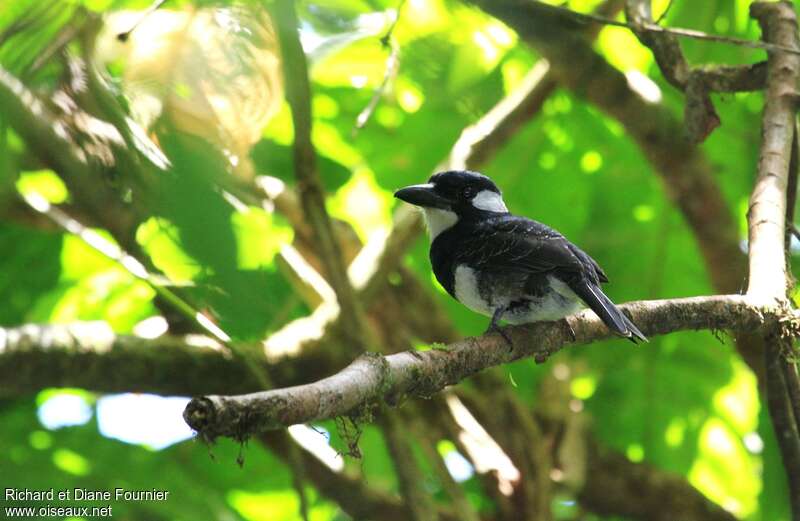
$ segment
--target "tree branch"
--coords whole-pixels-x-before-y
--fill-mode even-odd
[[[519,86],[490,110],[476,123],[464,129],[452,149],[448,157],[437,169],[468,169],[487,162],[499,148],[503,146],[520,127],[538,113],[544,103],[557,87],[557,83],[553,75],[549,73],[550,66],[546,60],[539,60],[521,81]]]
[[[0,395],[18,395],[32,393],[48,387],[77,387],[103,392],[149,392],[168,395],[186,395],[207,393],[216,388],[220,392],[251,392],[259,387],[247,368],[232,357],[226,355],[221,345],[208,338],[186,339],[168,336],[150,340],[137,337],[116,335],[106,323],[96,322],[70,325],[28,325],[16,328],[0,329]]]
[[[800,486],[800,436],[794,414],[790,391],[783,371],[787,362],[785,358],[792,348],[793,344],[792,339],[781,339],[774,335],[767,338],[764,356],[767,374],[767,392],[766,403],[775,433],[782,457],[782,462],[786,473],[788,484],[789,499],[794,521],[800,520]]]
[[[432,497],[422,486],[424,477],[416,460],[409,437],[396,411],[386,411],[390,414],[382,414],[378,420],[391,458],[397,473],[400,491],[411,514],[410,519],[417,521],[436,521],[439,517]]]
[[[800,55],[800,50],[793,47],[766,42],[761,42],[732,37],[711,34],[696,30],[681,28],[666,28],[651,22],[639,24],[630,24],[602,16],[578,12],[556,5],[547,4],[538,0],[511,0],[517,3],[552,16],[584,23],[596,23],[627,28],[636,31],[644,31],[680,37],[721,43],[771,51],[778,51]]]
[[[795,139],[797,99],[797,83],[800,78],[800,59],[794,53],[770,53],[768,64],[766,99],[762,120],[762,142],[755,185],[751,195],[748,216],[750,273],[748,296],[767,305],[788,308],[792,305],[786,295],[793,282],[788,274],[785,253],[787,232],[786,215],[794,210],[787,209],[787,189]],[[764,334],[764,353],[767,377],[767,404],[787,475],[793,519],[800,521],[800,443],[798,424],[791,401],[794,383],[785,379],[796,375],[793,362],[786,359],[792,351],[797,330],[777,323],[774,328]],[[797,19],[793,4],[789,2],[758,2],[751,5],[751,16],[757,19],[762,28],[763,40],[797,49]]]
[[[712,502],[680,476],[668,474],[644,463],[634,463],[618,452],[602,449],[594,443],[590,443],[586,483],[577,497],[580,503],[599,515],[623,516],[629,518],[650,521],[735,521],[736,517]]]
[[[658,32],[648,31],[645,27],[654,24],[651,5],[651,0],[627,0],[625,9],[626,17],[630,23],[630,27],[644,45],[650,48],[658,65],[667,81],[681,90],[685,89],[690,73],[690,67],[684,56],[679,43],[675,34],[667,32]]]
[[[48,387],[78,387],[103,392],[151,392],[169,395],[183,395],[213,392],[227,393],[248,392],[258,389],[259,385],[242,361],[226,355],[216,347],[210,339],[189,343],[184,339],[167,336],[152,340],[115,335],[105,323],[86,323],[67,326],[25,326],[21,328],[0,330],[0,395],[11,396],[33,393]],[[335,501],[353,517],[374,519],[405,520],[409,518],[408,510],[394,497],[371,488],[352,476],[330,470],[308,453],[303,452],[302,457],[306,478],[324,495]],[[281,365],[280,369],[272,367],[276,382],[290,386],[296,376],[329,364],[315,359],[306,368]],[[594,485],[587,481],[587,486],[606,487],[606,496],[622,497],[624,490],[614,491],[614,481],[603,481],[611,470],[600,472],[603,468],[592,466],[595,470],[588,479],[599,478]],[[264,434],[270,441],[266,444],[281,458],[287,454],[280,443],[273,442],[276,431]],[[461,519],[441,509],[438,514],[445,520]],[[655,474],[646,482],[658,483],[661,479]],[[607,508],[619,508],[612,503]],[[647,468],[654,473],[659,471]]]
[[[96,173],[86,160],[77,153],[72,143],[66,138],[67,132],[64,122],[58,120],[39,98],[18,79],[0,66],[0,105],[4,113],[4,119],[21,137],[64,181],[77,203],[80,203],[96,222],[103,222],[112,235],[119,238],[123,246],[129,243],[122,239],[130,237],[131,223],[131,216],[129,212],[105,212],[109,202],[119,199],[112,189]]]
[[[372,519],[384,521],[408,521],[411,515],[407,504],[403,503],[397,497],[368,486],[364,480],[344,472],[335,472],[306,451],[301,449],[300,459],[303,466],[305,475],[320,493],[338,504],[340,508],[354,519]],[[262,434],[260,440],[280,458],[286,461],[293,442],[284,431],[274,431]],[[461,519],[449,511],[439,508],[438,514],[443,521],[455,521]]]
[[[311,140],[312,115],[311,96],[306,60],[298,35],[299,24],[293,0],[277,0],[273,9],[281,45],[287,100],[291,108],[294,131],[294,166],[298,190],[304,213],[314,231],[319,251],[319,257],[325,268],[327,278],[335,292],[341,310],[340,315],[344,325],[343,332],[347,336],[351,347],[358,353],[363,352],[370,343],[362,309],[350,284],[340,248],[333,232],[331,221],[325,206],[325,196],[317,171],[315,148]]]
[[[668,82],[685,93],[686,99],[684,119],[687,131],[691,140],[696,143],[702,142],[716,128],[720,125],[720,120],[710,96],[712,90],[730,91],[751,90],[763,88],[765,79],[765,67],[761,64],[750,66],[699,68],[692,68],[684,56],[676,34],[668,31],[654,31],[646,29],[657,25],[653,20],[650,0],[626,0],[626,16],[639,40],[652,51],[657,64]]]
[[[476,338],[468,338],[443,347],[420,352],[403,352],[383,357],[375,354],[363,355],[337,374],[310,384],[239,396],[206,396],[193,399],[184,412],[184,418],[190,426],[209,439],[221,436],[244,437],[267,430],[339,416],[382,400],[396,404],[404,395],[429,396],[484,369],[530,356],[540,363],[568,344],[582,344],[610,337],[608,330],[596,316],[587,311],[568,318],[575,335],[574,342],[563,322],[545,322],[505,328],[516,348],[509,352],[507,343],[499,335],[491,334]],[[763,309],[753,306],[744,296],[728,295],[630,303],[623,307],[646,334],[653,336],[681,330],[756,330],[773,325],[780,316],[773,306]]]
[[[750,199],[748,214],[749,252],[749,282],[747,294],[765,300],[783,301],[786,297],[787,274],[784,247],[785,236],[786,194],[793,136],[797,94],[797,81],[800,74],[800,58],[785,52],[769,56],[766,99],[762,122],[762,144],[759,158],[757,179]],[[796,33],[796,20],[793,8],[787,3],[756,3],[751,6],[751,15],[759,20],[766,38],[795,45]]]

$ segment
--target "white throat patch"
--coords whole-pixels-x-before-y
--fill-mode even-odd
[[[458,217],[453,211],[434,208],[423,208],[423,212],[426,224],[432,241],[442,232],[456,224]]]
[[[478,209],[492,212],[507,213],[508,210],[500,194],[490,190],[482,190],[473,198],[472,203],[473,206]]]

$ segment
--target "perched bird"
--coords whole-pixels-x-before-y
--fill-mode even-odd
[[[500,191],[491,179],[479,173],[468,171],[447,171],[433,175],[426,184],[408,186],[397,191],[395,197],[422,208],[431,238],[430,258],[435,276],[450,295],[470,309],[492,318],[488,331],[499,331],[500,320],[513,324],[561,319],[587,305],[597,314],[611,331],[635,342],[648,340],[631,320],[619,310],[600,288],[600,283],[609,281],[596,261],[555,230],[539,222],[509,213]]]

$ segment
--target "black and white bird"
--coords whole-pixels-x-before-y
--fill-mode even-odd
[[[430,258],[435,276],[448,293],[471,310],[491,317],[489,331],[499,331],[500,320],[513,324],[559,320],[587,305],[598,315],[611,331],[634,342],[648,341],[641,331],[615,305],[601,290],[600,284],[609,280],[596,261],[554,229],[536,221],[509,213],[500,191],[490,178],[472,171],[447,171],[433,175],[427,183],[405,187],[395,192],[395,197],[422,208],[431,239]]]

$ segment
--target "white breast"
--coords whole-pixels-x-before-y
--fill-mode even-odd
[[[459,265],[454,272],[454,291],[456,299],[472,311],[491,317],[497,307],[507,306],[511,301],[526,299],[530,304],[526,307],[516,307],[502,316],[501,320],[511,324],[518,324],[542,321],[558,320],[581,309],[583,303],[572,290],[562,281],[552,276],[547,277],[551,289],[539,298],[520,293],[508,295],[501,294],[489,295],[481,295],[480,289],[475,270],[465,265]]]
[[[475,270],[465,265],[459,265],[456,269],[454,275],[454,290],[456,299],[465,306],[473,311],[489,316],[493,314],[493,310],[488,302],[481,297]]]
[[[511,324],[518,324],[534,322],[559,320],[583,308],[583,303],[580,299],[569,287],[566,283],[551,275],[547,277],[550,287],[550,291],[540,298],[533,299],[528,309],[520,309],[515,313],[507,313],[502,319]]]

